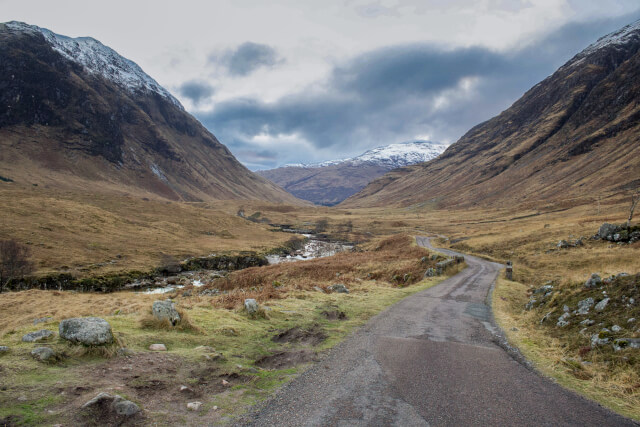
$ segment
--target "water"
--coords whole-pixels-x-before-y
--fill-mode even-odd
[[[293,262],[321,258],[335,255],[341,252],[350,251],[353,249],[353,245],[339,242],[330,242],[314,239],[309,239],[305,244],[303,248],[290,255],[270,255],[266,257],[270,265],[271,264],[277,264],[287,262]],[[305,237],[310,237],[310,235],[305,235]]]

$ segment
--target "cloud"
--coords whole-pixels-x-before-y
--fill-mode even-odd
[[[246,76],[252,73],[259,68],[264,67],[273,67],[282,62],[278,54],[274,48],[267,45],[250,42],[245,42],[233,50],[227,52],[220,57],[212,55],[210,59],[213,62],[219,62],[226,67],[229,73],[234,76]]]
[[[386,47],[363,53],[335,66],[330,76],[310,89],[297,92],[270,103],[251,98],[238,98],[217,103],[212,111],[195,115],[237,154],[240,160],[249,163],[238,149],[251,147],[265,149],[264,143],[258,144],[256,135],[269,136],[269,150],[280,155],[262,159],[260,167],[351,156],[372,147],[415,138],[419,135],[430,134],[435,141],[454,142],[473,126],[499,113],[520,97],[526,90],[546,77],[575,54],[599,37],[634,20],[627,16],[622,18],[569,24],[544,37],[507,52],[500,52],[481,47],[449,49],[431,44],[411,44]],[[292,139],[286,140],[283,136],[294,135],[298,144],[292,150]]]
[[[193,80],[182,83],[178,89],[179,94],[187,98],[197,105],[202,101],[207,99],[215,93],[215,89],[209,84],[202,81]]]

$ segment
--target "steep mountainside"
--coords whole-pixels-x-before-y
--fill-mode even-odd
[[[339,203],[348,197],[358,192],[374,179],[391,170],[413,164],[428,161],[438,156],[446,149],[446,145],[425,141],[416,141],[404,143],[394,144],[370,150],[357,157],[307,165],[303,164],[289,165],[275,169],[256,172],[279,185],[297,197],[317,204],[330,206]]]
[[[296,199],[266,180],[254,174],[241,165],[223,145],[193,117],[185,111],[178,101],[134,63],[92,38],[69,38],[38,27],[16,22],[0,24],[0,175],[15,182],[42,184],[59,188],[96,191],[101,189],[162,196],[170,199],[188,201],[237,199],[242,198],[297,203]]]
[[[586,201],[603,194],[609,194],[640,186],[640,43],[640,20],[616,32],[602,38],[569,61],[552,75],[531,89],[508,109],[496,117],[473,128],[436,160],[394,171],[374,181],[362,191],[344,202],[344,207],[406,205],[428,202],[437,206],[467,206],[479,204],[495,206],[519,205],[537,207],[547,201],[563,203],[578,199]]]

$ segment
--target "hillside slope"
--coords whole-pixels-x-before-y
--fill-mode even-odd
[[[606,195],[640,186],[640,20],[602,38],[574,57],[552,75],[531,89],[508,109],[492,119],[473,128],[435,160],[394,171],[374,181],[362,191],[345,201],[341,206],[354,207],[408,205],[426,203],[441,207],[484,205],[503,207],[514,205],[537,207],[547,202],[565,203],[571,200],[592,200],[598,195]]]
[[[178,101],[134,63],[92,38],[69,38],[41,28],[17,22],[0,24],[0,175],[17,183],[42,185],[71,190],[105,190],[165,197],[169,199],[187,201],[241,199],[263,199],[277,202],[300,203],[294,198],[273,184],[249,171],[234,158],[231,152],[182,107]]]
[[[361,155],[353,158],[330,161],[316,164],[306,164],[290,165],[270,170],[258,171],[257,173],[282,187],[298,198],[310,201],[316,204],[331,206],[341,202],[345,199],[363,189],[369,182],[391,170],[413,164],[430,160],[438,156],[446,149],[446,145],[427,141],[414,141],[403,143],[393,144],[369,150]]]

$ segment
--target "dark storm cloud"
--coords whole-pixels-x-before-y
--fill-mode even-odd
[[[270,149],[282,152],[283,156],[261,165],[273,166],[304,159],[310,153],[283,146],[279,148],[277,140],[279,135],[297,135],[319,149],[331,147],[337,159],[357,148],[364,148],[395,142],[418,135],[430,135],[434,141],[448,140],[453,142],[473,126],[490,118],[506,108],[532,86],[549,75],[570,58],[599,37],[633,21],[633,17],[626,16],[618,19],[566,25],[543,39],[506,53],[499,53],[481,47],[446,49],[434,45],[418,44],[387,47],[362,54],[335,68],[321,91],[296,93],[273,103],[265,103],[255,99],[237,99],[219,103],[211,113],[199,115],[201,121],[235,152],[237,147],[250,146],[255,135],[271,135],[275,141]],[[465,83],[471,90],[464,91]]]
[[[250,74],[254,71],[261,67],[272,67],[281,62],[276,50],[270,46],[251,42],[245,42],[239,46],[234,50],[230,51],[223,55],[220,61],[228,70],[230,74],[237,76],[245,76]],[[215,56],[210,59],[215,62],[219,60]]]
[[[195,104],[197,104],[213,95],[215,91],[213,87],[206,82],[194,81],[187,81],[178,88],[178,92],[183,96],[191,100]]]

